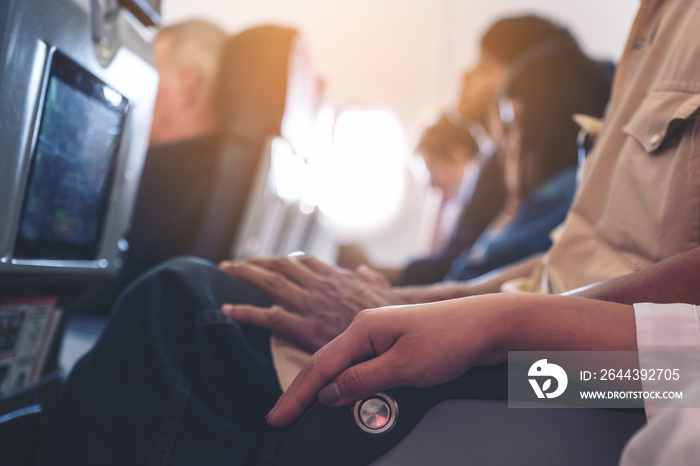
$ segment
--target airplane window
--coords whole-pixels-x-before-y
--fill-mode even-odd
[[[353,110],[341,111],[336,121],[332,146],[324,168],[325,173],[318,198],[320,208],[332,225],[339,228],[365,230],[379,227],[390,220],[398,209],[403,193],[406,168],[406,143],[403,129],[398,119],[388,111],[374,109],[366,110]]]
[[[310,181],[309,177],[310,173],[306,162],[302,156],[294,151],[290,145],[285,141],[281,139],[274,139],[272,150],[271,174],[272,182],[278,196],[289,201],[294,201],[305,200],[309,197],[307,192]]]

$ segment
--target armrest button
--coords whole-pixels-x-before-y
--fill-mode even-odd
[[[355,421],[362,430],[371,434],[381,434],[386,432],[392,428],[396,423],[398,412],[398,406],[395,400],[389,395],[381,392],[357,402],[354,406]]]
[[[360,415],[362,423],[370,429],[379,429],[385,426],[389,422],[390,409],[388,405],[384,400],[377,398],[370,398],[362,403],[360,410]]]

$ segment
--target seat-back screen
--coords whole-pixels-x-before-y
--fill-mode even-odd
[[[129,104],[126,98],[57,50],[52,57],[36,142],[34,147],[14,249],[14,258],[36,259],[91,260],[96,258],[117,162],[117,155],[124,130],[124,120]]]

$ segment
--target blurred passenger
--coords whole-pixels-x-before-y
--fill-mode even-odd
[[[227,34],[215,24],[202,20],[191,20],[163,28],[155,40],[155,51],[160,80],[154,110],[150,144],[139,189],[129,241],[130,249],[123,274],[129,281],[155,264],[176,255],[193,254],[192,246],[198,232],[202,214],[210,196],[210,186],[218,165],[220,122],[216,93],[221,56]],[[207,258],[218,261],[224,258]]]
[[[454,124],[444,115],[436,124],[428,128],[423,134],[417,145],[417,151],[421,156],[430,175],[430,185],[441,192],[441,200],[438,221],[432,243],[432,252],[437,252],[443,248],[448,241],[450,233],[456,225],[459,213],[471,196],[482,156],[476,142],[468,129]]]
[[[484,132],[477,126],[488,127],[489,111],[493,104],[496,91],[501,84],[511,66],[519,56],[537,45],[548,41],[562,34],[563,28],[545,19],[530,14],[502,19],[492,25],[481,40],[481,55],[478,63],[464,74],[458,108],[461,117],[454,116],[450,118],[454,124],[470,126],[475,134]],[[466,203],[463,207],[456,225],[448,241],[441,250],[428,257],[414,260],[402,270],[381,269],[393,284],[405,285],[434,283],[443,280],[453,260],[471,247],[502,207],[505,193],[501,168],[488,143],[480,142],[482,153],[479,157],[482,165]],[[362,264],[370,264],[367,257],[356,247],[341,249],[340,265],[353,269]]]
[[[556,38],[563,32],[562,28],[549,20],[533,15],[526,15],[505,18],[495,22],[482,37],[480,47],[480,57],[477,64],[465,72],[462,79],[462,88],[458,106],[458,110],[465,119],[476,121],[486,128],[488,127],[491,105],[499,87],[508,73],[511,66],[525,52],[540,44]]]
[[[147,153],[135,206],[131,230],[127,236],[129,246],[124,266],[116,280],[93,294],[85,301],[77,305],[77,309],[99,314],[106,314],[121,290],[144,271],[162,261],[178,255],[195,254],[192,248],[198,232],[202,214],[210,196],[210,185],[218,164],[220,122],[216,94],[220,58],[227,35],[219,26],[205,20],[189,20],[162,29],[157,35],[154,45],[156,65],[160,78],[154,109],[149,149]],[[219,261],[224,257],[208,258]]]
[[[441,194],[440,206],[432,244],[432,255],[439,255],[448,248],[454,248],[452,237],[468,230],[476,220],[473,215],[468,223],[464,211],[471,201],[476,181],[484,164],[490,158],[481,151],[467,124],[460,121],[454,122],[444,114],[438,121],[424,131],[416,147],[416,153],[421,156],[430,175],[430,185]],[[358,245],[345,245],[340,247],[337,261],[340,266],[353,269],[362,264],[369,264],[369,260]],[[502,201],[502,196],[495,193],[491,197],[481,200],[480,207],[493,211],[499,207]],[[372,266],[380,271],[393,283],[401,282],[402,269],[379,268]],[[491,166],[496,172],[493,177],[501,176],[496,163]],[[496,189],[501,187],[501,183],[496,183]],[[488,222],[489,218],[480,222]]]
[[[598,64],[584,55],[570,34],[563,29],[558,36],[525,52],[514,64],[497,97],[497,112],[499,117],[491,129],[492,134],[499,134],[499,144],[505,157],[504,178],[507,196],[503,209],[470,249],[463,252],[452,264],[446,280],[466,280],[477,277],[497,268],[546,250],[551,246],[550,232],[565,219],[576,188],[576,170],[578,159],[577,134],[579,129],[572,117],[576,112],[601,118],[610,93],[610,82]]]

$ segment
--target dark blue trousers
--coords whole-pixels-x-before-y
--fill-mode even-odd
[[[150,271],[125,290],[115,305],[105,332],[94,348],[78,362],[70,375],[48,434],[44,458],[48,465],[149,465],[244,465],[256,448],[266,427],[264,417],[281,393],[269,351],[269,336],[266,332],[237,324],[220,311],[222,303],[244,303],[265,306],[271,302],[255,288],[220,271],[212,264],[196,259],[178,257]]]

